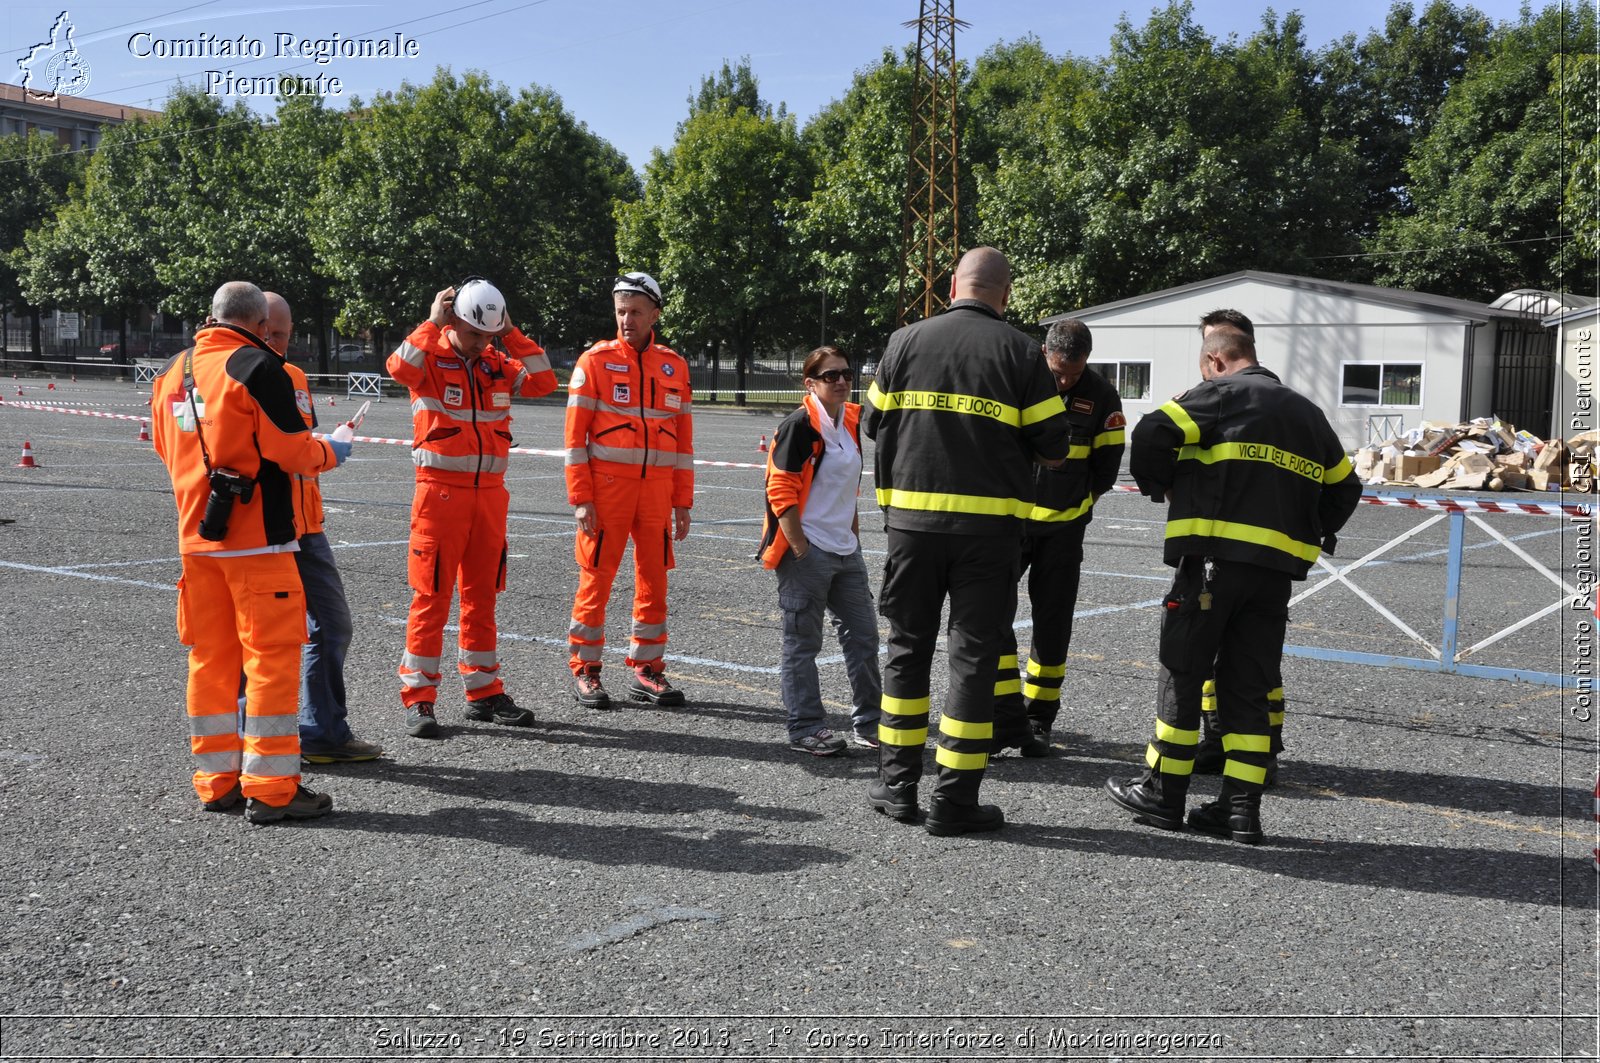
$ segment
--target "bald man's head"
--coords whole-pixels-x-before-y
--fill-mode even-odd
[[[264,292],[267,310],[267,326],[263,336],[274,351],[282,357],[286,357],[293,330],[293,320],[290,306],[284,298],[273,292]]]
[[[951,299],[979,299],[999,312],[1003,312],[1008,302],[1011,289],[1011,272],[1008,259],[993,247],[977,247],[966,252],[959,261],[952,279]]]

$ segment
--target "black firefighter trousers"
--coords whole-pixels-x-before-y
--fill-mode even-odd
[[[949,599],[947,656],[949,664],[948,695],[941,712],[936,759],[938,767],[937,793],[945,800],[965,806],[976,803],[993,736],[993,695],[997,662],[1012,633],[1020,562],[1019,534],[970,535],[888,529],[887,552],[879,609],[890,624],[880,723],[880,776],[891,786],[918,782],[923,772],[923,751],[929,727],[931,669],[943,603]]]
[[[1202,689],[1215,664],[1217,721],[1224,732],[1224,775],[1239,791],[1261,793],[1271,750],[1269,731],[1270,693],[1277,687],[1292,579],[1287,573],[1241,562],[1184,557],[1163,605],[1155,737],[1147,749],[1146,763],[1165,794],[1181,803],[1192,775],[1200,728]]]

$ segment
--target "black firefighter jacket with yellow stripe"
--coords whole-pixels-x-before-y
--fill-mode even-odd
[[[1167,496],[1170,503],[1164,550],[1165,563],[1175,566],[1184,556],[1202,556],[1255,564],[1303,579],[1325,545],[1332,553],[1332,538],[1352,515],[1362,490],[1340,442],[1321,409],[1260,366],[1251,367],[1204,382],[1143,417],[1133,432],[1130,469],[1142,492],[1158,501]]]
[[[1070,390],[1060,393],[1070,428],[1068,459],[1055,469],[1036,465],[1035,478],[1036,498],[1028,520],[1027,531],[1030,536],[1044,536],[1091,520],[1094,500],[1114,485],[1125,448],[1125,420],[1120,397],[1115,387],[1090,368],[1086,368]]]
[[[1034,505],[1033,467],[1035,454],[1054,460],[1064,457],[1069,446],[1065,411],[1037,342],[1010,326],[989,305],[975,299],[954,301],[945,312],[899,329],[891,336],[868,396],[862,430],[875,441],[875,492],[889,529],[974,535],[1019,534]]]

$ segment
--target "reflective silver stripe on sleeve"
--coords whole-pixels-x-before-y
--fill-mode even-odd
[[[234,734],[238,732],[238,717],[236,708],[224,713],[189,716],[189,735],[196,737],[203,737],[227,734]]]
[[[409,344],[403,340],[395,352],[403,361],[416,368],[422,368],[425,362],[426,352]]]
[[[511,389],[514,393],[519,390],[522,384],[529,375],[525,367],[518,374],[511,384]]]
[[[566,452],[566,465],[588,464],[589,456],[587,448],[569,448]]]
[[[569,393],[568,401],[567,403],[568,407],[575,407],[592,410],[597,409],[597,401],[584,395],[573,393]]]
[[[240,769],[241,750],[233,750],[198,754],[193,755],[193,761],[199,771],[216,774],[236,772]]]
[[[241,768],[242,774],[271,777],[282,777],[297,776],[300,771],[300,757],[298,753],[291,755],[275,755],[265,756],[247,753],[243,758]]]
[[[588,626],[573,620],[569,627],[569,638],[576,638],[591,641],[602,640],[604,636],[604,631],[603,627]]]
[[[549,371],[552,367],[548,357],[545,353],[521,359],[529,373],[537,373]]]
[[[495,667],[497,663],[497,654],[496,650],[478,651],[458,649],[458,661],[463,664],[481,667]]]
[[[504,473],[508,465],[508,458],[489,455],[476,455],[454,456],[443,455],[423,448],[416,448],[411,452],[416,467],[464,472]]]
[[[631,634],[634,640],[659,640],[666,635],[666,627],[665,623],[650,624],[634,621]]]
[[[247,715],[244,722],[243,733],[248,736],[260,738],[298,735],[298,716],[294,713],[266,715]]]
[[[678,469],[685,469],[692,470],[694,465],[694,458],[692,453],[679,453],[673,466]]]
[[[660,643],[644,644],[634,643],[630,646],[629,655],[634,661],[658,661],[663,657],[664,644]]]

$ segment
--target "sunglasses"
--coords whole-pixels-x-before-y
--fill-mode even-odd
[[[842,380],[848,381],[853,379],[853,370],[847,369],[831,369],[811,377],[812,380],[818,380],[832,385]]]

